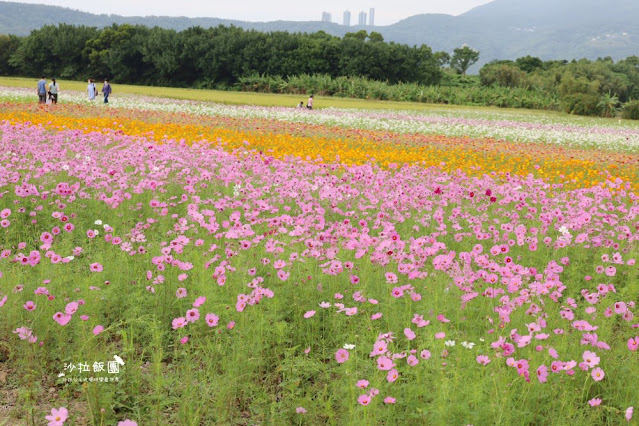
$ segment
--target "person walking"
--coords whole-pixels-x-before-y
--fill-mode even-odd
[[[307,108],[310,110],[314,109],[313,108],[313,104],[314,96],[315,95],[311,94],[307,102]]]
[[[95,84],[92,79],[88,79],[88,84],[87,88],[88,98],[89,101],[93,101],[95,98],[97,94],[97,89]]]
[[[58,98],[59,88],[59,84],[57,84],[55,79],[51,79],[53,80],[49,86],[49,97],[51,101],[53,104],[57,104]]]
[[[45,78],[45,76],[42,76],[40,80],[38,81],[37,86],[37,92],[39,99],[39,103],[41,104],[45,104],[47,99],[47,82]]]
[[[102,90],[103,96],[104,94],[104,104],[107,104],[109,95],[112,93],[112,89],[108,79],[105,79],[104,84]]]

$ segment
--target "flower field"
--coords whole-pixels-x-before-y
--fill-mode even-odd
[[[80,93],[67,93],[58,106],[37,106],[30,90],[0,88],[0,349],[0,424],[113,425],[284,424],[637,424],[632,408],[639,406],[639,320],[636,316],[639,286],[639,125],[615,120],[590,121],[563,116],[458,109],[425,111],[315,110],[220,105],[144,97],[116,97],[108,107],[86,103]]]

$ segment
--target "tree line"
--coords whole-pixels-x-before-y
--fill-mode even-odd
[[[45,26],[24,37],[0,35],[0,75],[41,76],[78,80],[108,78],[116,82],[160,86],[266,91],[285,93],[315,92],[340,96],[462,104],[552,109],[583,115],[617,116],[639,119],[639,57],[633,56],[616,62],[610,58],[546,61],[532,56],[489,62],[479,70],[479,76],[465,76],[467,69],[478,61],[479,53],[468,47],[460,47],[451,52],[434,52],[427,45],[413,46],[385,42],[381,33],[360,31],[338,37],[322,32],[311,33],[263,32],[223,26],[209,28],[193,27],[182,31],[125,24],[101,28],[61,24]]]
[[[526,56],[513,61],[509,60],[494,61],[483,66],[479,73],[481,85],[489,87],[518,88],[546,93],[557,97],[559,109],[571,114],[611,117],[621,114],[623,118],[639,119],[639,57],[632,56],[616,62],[610,57],[600,58],[594,61],[585,59],[569,61],[563,60],[543,61],[538,57]]]
[[[24,37],[0,36],[0,74],[31,76],[45,75],[65,79],[108,78],[120,83],[205,88],[229,88],[238,83],[241,77],[254,74],[288,76],[319,73],[334,76],[357,76],[391,83],[408,82],[429,85],[438,84],[442,76],[440,65],[444,52],[437,55],[427,45],[413,46],[385,42],[380,33],[361,31],[347,34],[341,38],[322,32],[313,33],[261,32],[233,27],[220,26],[212,28],[193,27],[182,31],[124,24],[101,28],[61,24],[56,26],[45,26]]]

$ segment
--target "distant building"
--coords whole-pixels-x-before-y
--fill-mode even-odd
[[[363,26],[367,25],[366,24],[367,19],[367,15],[365,11],[364,13],[363,11],[359,13],[358,18],[358,25]]]
[[[332,22],[331,18],[331,14],[327,12],[322,12],[322,22]]]
[[[346,10],[348,11],[344,11],[343,16],[343,25],[346,26],[350,26],[351,15],[350,11]]]
[[[374,26],[374,22],[375,10],[374,8],[370,8],[369,13],[369,24],[370,26]]]

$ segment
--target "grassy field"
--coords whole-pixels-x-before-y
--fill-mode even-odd
[[[114,96],[121,94],[152,96],[183,100],[190,100],[235,105],[245,105],[295,107],[302,100],[306,106],[307,95],[274,94],[228,91],[163,87],[157,87],[130,85],[121,85],[116,82],[111,84],[114,90]],[[383,110],[401,110],[420,111],[438,109],[505,111],[525,115],[557,115],[561,113],[535,110],[504,109],[492,107],[478,107],[437,104],[426,104],[422,103],[369,100],[333,97],[317,97],[314,104],[317,109],[326,108],[343,108]],[[30,88],[36,88],[37,78],[5,77],[0,77],[0,86]],[[86,82],[58,80],[62,91],[69,90],[82,92],[86,90]],[[100,89],[102,83],[97,81],[96,86]]]

